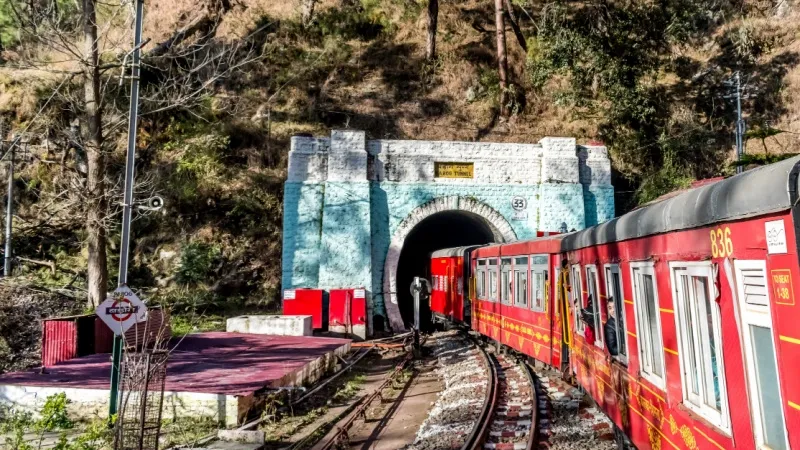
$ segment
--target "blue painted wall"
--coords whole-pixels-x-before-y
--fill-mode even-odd
[[[383,291],[385,262],[391,241],[401,224],[417,208],[436,199],[455,196],[473,199],[488,206],[506,219],[518,239],[527,239],[535,236],[537,231],[558,231],[564,222],[569,229],[580,229],[606,221],[614,217],[614,188],[602,179],[591,185],[592,174],[584,169],[583,184],[575,182],[548,182],[536,184],[510,183],[421,181],[409,182],[385,181],[366,181],[386,178],[365,160],[365,153],[332,154],[325,140],[299,140],[295,165],[290,162],[290,180],[303,179],[307,181],[287,181],[285,185],[282,284],[284,289],[307,287],[328,289],[339,287],[365,287],[372,307],[371,313],[386,316]],[[512,209],[512,198],[518,196],[527,199],[527,208],[523,216]],[[363,137],[350,133],[357,138],[350,144],[365,148]]]

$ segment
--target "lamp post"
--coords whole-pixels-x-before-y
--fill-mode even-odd
[[[134,44],[131,61],[131,94],[129,112],[129,126],[123,202],[123,211],[119,266],[118,287],[127,286],[132,211],[136,140],[138,120],[139,81],[140,69],[140,52],[142,44],[142,29],[144,0],[136,0],[134,31]],[[119,400],[119,388],[123,337],[118,335],[114,339],[112,351],[112,364],[110,385],[109,420],[117,413]]]

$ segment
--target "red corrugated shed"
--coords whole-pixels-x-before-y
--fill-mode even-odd
[[[42,320],[42,366],[48,367],[73,358],[98,353],[110,353],[113,345],[113,332],[94,314],[51,318]]]
[[[95,316],[94,325],[95,341],[94,353],[111,353],[113,348],[113,343],[114,335],[110,328],[101,320]]]
[[[71,359],[77,356],[78,344],[77,332],[78,322],[76,317],[63,320],[58,319],[46,320],[42,322],[42,365],[45,367],[53,366],[59,362]]]

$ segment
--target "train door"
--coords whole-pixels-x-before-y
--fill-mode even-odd
[[[780,389],[780,382],[773,333],[766,273],[766,262],[762,260],[740,260],[735,262],[735,269],[737,284],[739,308],[741,312],[743,343],[752,421],[757,448],[761,449],[782,450],[788,449],[788,443]]]

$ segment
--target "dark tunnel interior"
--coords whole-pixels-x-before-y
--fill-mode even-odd
[[[410,292],[410,286],[415,276],[423,277],[430,282],[430,253],[440,249],[461,246],[483,244],[493,242],[494,236],[487,222],[478,215],[463,211],[443,211],[427,217],[414,227],[405,239],[398,263],[397,274],[397,294],[399,308],[403,319],[407,326],[413,324],[413,298]],[[430,323],[430,311],[426,301],[420,311],[420,320],[423,327]]]

